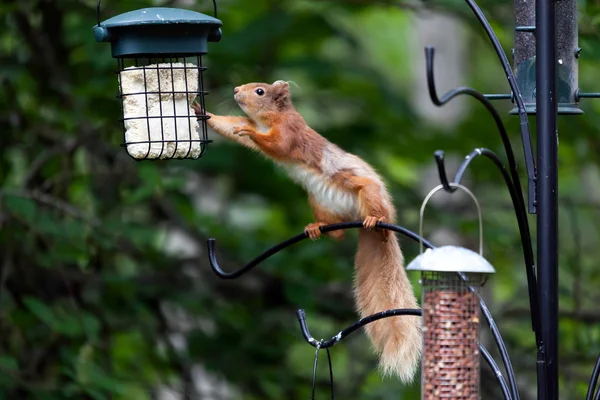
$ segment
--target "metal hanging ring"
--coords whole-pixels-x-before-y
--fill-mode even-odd
[[[99,28],[101,24],[100,16],[101,2],[101,1],[102,0],[98,0],[97,7],[97,24]],[[213,4],[213,7],[214,17],[217,18],[217,7],[216,0],[212,0]]]
[[[479,254],[483,257],[483,240],[482,219],[481,210],[478,201],[474,195],[469,189],[464,186],[460,184],[454,183],[449,183],[450,187],[461,189],[467,193],[473,200],[476,206],[478,215],[479,223]],[[440,190],[444,189],[444,185],[439,185],[431,190],[424,200],[420,210],[419,233],[419,238],[420,254],[424,253],[423,252],[423,243],[422,239],[423,231],[423,223],[424,211],[427,204],[431,197]]]

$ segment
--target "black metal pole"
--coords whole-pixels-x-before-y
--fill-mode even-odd
[[[558,209],[557,149],[558,145],[557,114],[556,71],[557,60],[556,53],[555,0],[536,0],[536,97],[537,119],[537,248],[538,262],[538,282],[542,345],[544,368],[542,387],[538,387],[538,400],[558,400],[558,348],[557,344],[558,326]]]

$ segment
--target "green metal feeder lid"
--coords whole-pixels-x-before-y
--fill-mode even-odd
[[[194,55],[207,53],[207,42],[216,42],[220,41],[222,34],[221,30],[222,22],[215,18],[198,12],[177,8],[153,7],[131,11],[108,19],[93,28],[96,41],[101,42],[111,42],[113,57],[129,57],[149,55]]]

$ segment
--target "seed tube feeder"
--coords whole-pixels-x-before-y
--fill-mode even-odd
[[[422,299],[423,319],[422,400],[447,399],[476,400],[480,399],[479,305],[478,289],[485,283],[488,274],[495,272],[494,268],[482,257],[481,216],[477,200],[469,190],[460,185],[450,184],[466,191],[476,203],[479,216],[480,234],[480,253],[458,246],[444,246],[433,249],[427,249],[423,254],[421,241],[421,254],[407,266],[407,270],[421,271]],[[444,186],[440,185],[427,196],[421,209],[421,238],[424,207],[431,196]]]
[[[124,146],[131,157],[137,160],[199,158],[205,154],[208,145],[206,116],[205,112],[204,87],[202,56],[207,53],[208,42],[218,42],[221,38],[221,21],[216,18],[216,2],[215,7],[215,17],[184,9],[157,7],[136,10],[121,14],[101,22],[99,16],[100,0],[98,6],[98,24],[93,28],[97,42],[111,42],[112,57],[117,59],[119,94],[122,104],[122,118],[124,134]],[[197,114],[192,107],[196,101],[202,110]]]

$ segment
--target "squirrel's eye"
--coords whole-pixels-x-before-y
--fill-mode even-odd
[[[256,93],[260,96],[264,95],[265,92],[264,91],[262,88],[259,88],[255,90],[255,94]]]

